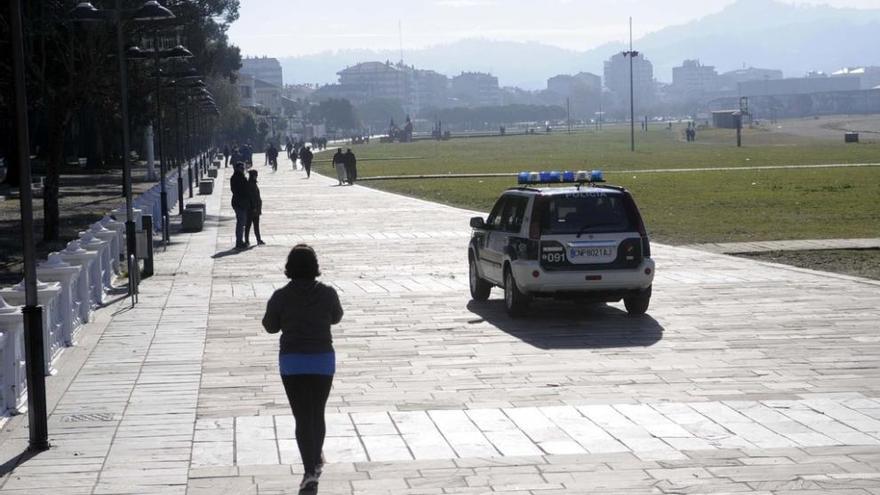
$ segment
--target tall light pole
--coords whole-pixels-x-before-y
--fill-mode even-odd
[[[81,2],[70,12],[69,16],[73,21],[82,22],[108,20],[114,22],[116,29],[116,51],[118,64],[123,145],[123,178],[126,208],[126,218],[125,225],[126,237],[127,267],[129,275],[129,285],[130,295],[133,299],[137,291],[137,282],[139,277],[133,276],[139,268],[137,265],[135,224],[133,212],[132,184],[130,146],[130,128],[128,98],[127,53],[124,48],[123,19],[123,13],[120,0],[115,0],[115,11],[109,12],[98,10],[89,2]]]
[[[157,127],[156,131],[157,155],[160,161],[160,195],[162,222],[163,244],[167,247],[169,234],[168,223],[168,203],[166,187],[166,178],[167,160],[163,153],[164,139],[161,118],[161,94],[160,71],[160,53],[158,27],[154,27],[153,32],[153,50],[155,66],[156,118]],[[154,22],[175,18],[174,14],[168,9],[162,6],[155,0],[149,0],[132,17],[135,21]]]
[[[623,52],[623,56],[629,58],[630,66],[629,74],[630,78],[630,97],[631,147],[631,151],[635,152],[634,111],[634,89],[633,66],[633,59],[639,56],[639,52],[632,49],[632,19],[630,16],[629,21],[629,50]]]
[[[20,173],[20,195],[25,291],[25,306],[22,310],[25,342],[29,431],[29,446],[32,451],[43,451],[49,449],[48,436],[45,373],[44,347],[42,321],[42,308],[38,301],[34,231],[29,138],[22,20],[20,0],[10,0],[10,24],[13,56],[15,121],[17,140],[17,156]]]

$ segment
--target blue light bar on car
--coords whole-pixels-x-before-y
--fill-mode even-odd
[[[531,184],[573,183],[587,183],[604,182],[604,176],[601,170],[593,170],[591,171],[565,171],[561,172],[557,171],[551,171],[529,172],[524,171],[519,173],[517,177],[518,184],[526,185]]]

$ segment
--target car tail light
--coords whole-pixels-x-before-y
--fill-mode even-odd
[[[645,257],[651,257],[650,243],[644,222],[636,203],[630,194],[627,194],[628,204],[632,218],[635,224],[642,241],[642,255]]]

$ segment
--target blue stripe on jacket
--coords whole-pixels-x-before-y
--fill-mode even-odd
[[[279,355],[279,366],[281,375],[293,375],[312,374],[333,376],[335,373],[335,352],[325,352],[312,354],[300,353],[288,353]]]

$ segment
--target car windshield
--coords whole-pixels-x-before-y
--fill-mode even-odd
[[[627,211],[624,195],[618,194],[611,194],[603,192],[579,192],[570,194],[549,196],[545,201],[544,212],[541,216],[542,234],[575,234],[605,232],[620,232],[636,230]]]

